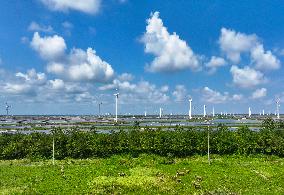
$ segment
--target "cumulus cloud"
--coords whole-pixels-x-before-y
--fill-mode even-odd
[[[226,93],[223,94],[217,91],[213,90],[208,87],[204,87],[202,90],[202,99],[206,102],[215,104],[224,103],[228,100],[229,100],[229,95],[230,94]]]
[[[101,5],[101,0],[40,0],[43,4],[47,6],[50,10],[56,11],[60,11],[67,12],[70,10],[74,10],[82,12],[89,14],[94,14],[98,13],[99,10]]]
[[[35,32],[33,36],[33,38],[30,44],[33,49],[38,52],[40,56],[44,59],[50,60],[54,60],[57,59],[63,55],[66,49],[66,47],[65,40],[61,37],[57,35],[51,36],[41,37],[38,32]]]
[[[175,101],[179,102],[187,100],[186,99],[187,91],[184,85],[177,85],[175,88],[175,89],[172,94],[175,98]]]
[[[37,73],[35,69],[31,69],[26,72],[28,73],[25,73],[19,72],[15,74],[16,77],[24,79],[24,80],[26,83],[40,85],[45,84],[46,80],[46,76],[45,73]]]
[[[235,94],[232,96],[232,100],[237,101],[239,101],[243,99],[243,95],[241,94]]]
[[[212,56],[210,60],[210,61],[205,64],[206,67],[209,68],[209,73],[215,73],[218,68],[226,65],[226,61],[222,58],[220,57]]]
[[[267,94],[267,89],[265,88],[259,88],[261,89],[256,89],[252,94],[251,98],[254,99],[259,99],[266,96]]]
[[[278,58],[274,55],[273,55],[271,51],[265,51],[262,43],[260,42],[258,37],[254,34],[248,35],[244,33],[237,32],[233,30],[222,28],[221,33],[219,40],[220,48],[226,55],[228,59],[235,63],[239,63],[241,59],[241,53],[245,53],[251,56],[251,64],[254,65],[255,69],[262,70],[272,70],[279,69],[281,64]]]
[[[240,54],[242,53],[240,52],[249,52],[252,47],[257,43],[257,36],[253,34],[254,35],[247,35],[243,33],[237,32],[233,30],[222,28],[221,30],[221,34],[219,38],[219,42],[221,50],[226,54],[227,58],[231,60],[232,62],[237,63],[239,62],[241,58]]]
[[[48,26],[41,25],[33,21],[32,21],[29,26],[28,29],[30,31],[37,31],[39,32],[42,31],[40,32],[51,33],[55,31],[53,29],[52,26],[48,25]]]
[[[141,81],[137,83],[132,83],[128,81],[120,81],[119,79],[115,79],[114,78],[113,83],[104,85],[98,88],[102,91],[119,89],[121,96],[121,101],[125,103],[147,103],[164,103],[170,100],[169,96],[166,94],[168,91],[168,86],[163,86],[159,88],[155,85],[150,83],[147,81]]]
[[[155,12],[147,21],[147,25],[145,34],[143,36],[142,41],[145,45],[145,52],[152,54],[156,57],[154,59],[150,65],[146,66],[146,70],[153,72],[164,72],[177,71],[186,69],[191,68],[189,69],[195,70],[200,69],[200,65],[198,57],[187,44],[184,40],[180,39],[180,38],[176,33],[170,34],[167,29],[164,25],[162,20],[159,17],[159,12]]]
[[[47,67],[47,72],[56,74],[58,75],[63,74],[65,69],[64,68],[64,64],[55,62],[52,62],[48,64]]]
[[[258,45],[253,48],[252,47],[251,53],[251,57],[254,63],[255,63],[255,67],[256,69],[267,70],[272,70],[279,69],[280,67],[280,61],[270,52],[272,51],[264,51],[263,45],[259,44]]]
[[[30,69],[32,70],[29,70],[25,73],[19,72],[17,73],[13,76],[7,78],[4,82],[0,84],[3,89],[4,94],[17,95],[32,95],[36,92],[35,91],[46,83],[46,76],[44,73],[36,72],[35,69]]]
[[[97,55],[95,49],[89,48],[85,51],[81,49],[72,49],[68,56],[65,52],[66,48],[65,40],[61,37],[56,35],[52,36],[40,37],[39,33],[35,32],[31,44],[32,48],[38,52],[42,58],[48,60],[47,68],[46,68],[49,73],[53,73],[65,79],[73,81],[86,81],[107,82],[111,80],[114,75],[114,71],[111,65],[104,61]]]
[[[114,71],[111,66],[111,65],[104,61],[97,55],[96,56],[96,51],[91,48],[88,48],[86,52],[80,49],[73,49],[70,54],[69,57],[69,65],[64,67],[66,68],[65,69],[64,73],[68,74],[68,78],[74,81],[89,81],[106,82],[111,80],[114,75]]]
[[[63,80],[59,79],[55,79],[53,80],[49,80],[49,83],[52,89],[57,90],[59,90],[64,89],[65,85]]]
[[[126,73],[124,73],[120,75],[119,74],[118,79],[121,81],[130,81],[134,79],[134,76],[132,74]]]
[[[5,83],[3,87],[2,85],[3,92],[6,94],[15,95],[20,95],[29,94],[33,92],[32,87],[30,85],[23,83],[25,84],[17,83],[11,83],[7,82],[9,83]]]
[[[256,70],[247,66],[243,68],[240,68],[236,66],[232,66],[230,70],[231,73],[233,77],[233,83],[240,87],[244,88],[248,88],[257,86],[257,85],[265,83],[267,80],[264,76],[264,74],[259,71]]]

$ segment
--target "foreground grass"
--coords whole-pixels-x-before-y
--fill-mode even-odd
[[[197,156],[186,158],[169,158],[145,154],[135,158],[128,156],[114,156],[109,158],[101,159],[76,160],[70,159],[59,161],[53,166],[51,161],[46,161],[32,162],[28,160],[0,161],[0,194],[17,194],[21,193],[30,194],[76,194],[80,193],[109,194],[284,194],[284,159],[271,156],[243,157],[237,156],[214,156],[211,165],[208,165],[206,156]]]

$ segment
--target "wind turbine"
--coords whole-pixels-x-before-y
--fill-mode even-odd
[[[204,109],[202,110],[204,110],[203,115],[203,117],[206,117],[206,105],[203,106]]]
[[[117,123],[118,120],[117,120],[118,106],[118,101],[119,93],[117,92],[117,88],[116,91],[117,93],[114,94],[116,102],[116,113],[115,122]]]
[[[280,110],[279,112],[280,104],[280,100],[281,99],[277,98],[276,103],[276,109],[277,115],[277,119],[280,119]]]
[[[251,108],[249,106],[249,117],[251,117]]]
[[[12,106],[8,105],[7,101],[6,104],[6,113],[7,117],[9,114],[9,110],[11,107]]]
[[[101,114],[101,107],[102,103],[101,101],[98,105],[99,109],[99,117]]]
[[[192,98],[190,98],[189,101],[189,119],[192,119]]]
[[[160,106],[160,112],[159,117],[162,118],[162,108]]]
[[[215,111],[213,106],[212,115],[214,118],[215,116]]]

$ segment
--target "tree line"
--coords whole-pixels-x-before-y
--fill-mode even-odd
[[[13,134],[4,133],[0,134],[0,160],[29,158],[32,159],[48,159],[52,157],[52,144],[54,139],[55,147],[55,159],[74,158],[81,158],[104,157],[116,154],[130,154],[135,157],[142,153],[150,153],[165,156],[169,156],[182,157],[196,155],[203,155],[207,154],[207,137],[209,132],[210,138],[210,154],[229,155],[233,154],[248,155],[257,154],[276,155],[284,158],[284,126],[282,121],[276,122],[271,119],[265,119],[259,131],[250,130],[248,126],[242,126],[233,131],[226,126],[221,124],[214,128],[210,127],[187,127],[177,126],[172,130],[165,130],[161,127],[154,130],[146,126],[142,131],[138,123],[128,130],[122,129],[117,132],[105,133],[97,133],[95,128],[90,131],[81,131],[77,128],[66,130],[59,128],[54,128],[51,134],[40,133],[22,134],[21,133]]]

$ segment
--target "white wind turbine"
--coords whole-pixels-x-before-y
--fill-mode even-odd
[[[203,106],[204,110],[203,108],[204,113],[203,111],[203,117],[206,117],[206,105]]]
[[[249,106],[249,117],[251,117],[251,108]]]
[[[277,119],[280,119],[280,100],[281,99],[277,98],[276,103],[276,109],[277,115]]]
[[[189,101],[189,119],[192,119],[192,98],[190,98]]]
[[[118,120],[117,114],[118,116],[118,102],[119,92],[118,94],[117,90],[116,88],[116,93],[114,94],[116,102],[116,105],[115,114],[116,112],[115,119],[116,124]]]
[[[12,106],[8,105],[7,101],[6,104],[6,113],[7,117],[9,114],[9,110],[11,107]]]

